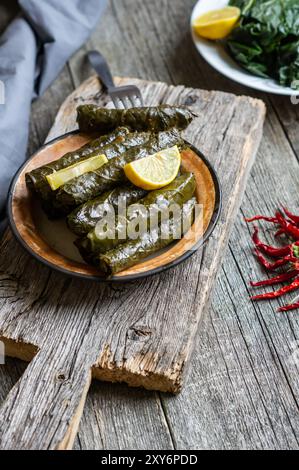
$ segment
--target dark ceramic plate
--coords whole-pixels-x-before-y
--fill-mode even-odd
[[[8,198],[8,215],[12,231],[18,240],[29,253],[46,265],[63,273],[85,279],[101,281],[123,281],[132,280],[159,273],[182,262],[192,255],[210,236],[217,222],[221,207],[221,192],[218,178],[213,168],[200,151],[190,144],[188,149],[182,152],[182,165],[185,170],[194,172],[196,179],[196,198],[203,208],[203,215],[200,222],[196,221],[191,228],[192,236],[185,236],[165,249],[146,259],[134,266],[108,278],[93,267],[84,263],[73,244],[75,237],[68,229],[64,220],[54,221],[49,221],[41,209],[39,204],[28,190],[25,183],[25,173],[48,162],[58,158],[67,152],[74,150],[88,141],[91,137],[75,132],[71,132],[55,139],[41,147],[31,158],[24,163],[15,176],[10,187]]]

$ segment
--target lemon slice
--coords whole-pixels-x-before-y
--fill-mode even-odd
[[[166,186],[174,180],[178,173],[181,161],[181,156],[178,147],[174,146],[175,147],[168,148],[150,156],[137,160],[125,165],[124,170],[127,177],[134,185],[147,190],[157,189]]]
[[[222,9],[210,11],[202,15],[195,19],[193,23],[193,27],[196,33],[201,36],[205,38],[212,39],[222,39],[229,35],[235,26],[240,17],[241,12],[239,8],[230,6],[228,6]]]
[[[107,158],[104,154],[100,154],[89,158],[81,162],[72,165],[66,168],[57,171],[51,174],[46,176],[48,182],[52,190],[55,190],[69,181],[74,178],[80,176],[85,173],[96,170],[103,165],[108,162]]]

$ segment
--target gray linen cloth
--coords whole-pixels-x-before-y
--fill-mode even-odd
[[[19,0],[20,13],[7,28],[0,39],[0,236],[5,226],[5,202],[11,179],[25,159],[28,135],[31,100],[41,95],[57,76],[68,59],[88,38],[104,10],[107,0]]]

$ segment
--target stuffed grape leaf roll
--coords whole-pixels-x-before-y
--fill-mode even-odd
[[[123,168],[128,163],[134,160],[145,157],[159,151],[171,146],[177,145],[183,147],[183,141],[179,134],[175,129],[170,131],[163,132],[156,134],[150,134],[149,140],[141,145],[132,148],[126,152],[113,159],[98,170],[93,171],[73,179],[68,183],[62,186],[57,192],[54,204],[58,210],[68,213],[75,207],[122,183],[127,181]]]
[[[84,132],[92,132],[96,131],[105,132],[110,131],[120,126],[126,126],[133,130],[140,131],[150,130],[154,132],[165,131],[174,128],[182,130],[186,128],[191,122],[195,115],[189,108],[182,106],[172,106],[166,104],[154,107],[143,107],[124,109],[114,109],[102,108],[91,104],[77,106],[77,120],[80,130]]]
[[[98,221],[100,219],[111,210],[116,210],[119,205],[122,204],[130,205],[136,202],[142,198],[147,194],[147,191],[131,185],[117,187],[104,193],[98,197],[87,202],[81,205],[70,213],[67,218],[67,223],[70,229],[76,234],[80,236],[85,235],[93,229]]]
[[[166,211],[175,204],[181,206],[193,196],[196,185],[195,178],[192,173],[185,173],[178,177],[171,183],[163,188],[149,192],[147,196],[140,200],[137,205],[129,206],[124,216],[117,216],[114,227],[109,227],[109,231],[103,223],[99,227],[98,223],[93,230],[89,232],[87,236],[76,241],[76,245],[84,259],[91,262],[95,255],[105,252],[126,241],[129,237],[128,230],[129,224],[132,224],[136,219],[147,231],[150,225],[150,217],[154,211],[162,213]]]
[[[193,197],[183,205],[179,219],[173,218],[168,221],[164,221],[156,228],[144,234],[139,238],[135,240],[130,240],[108,251],[104,254],[99,255],[94,258],[93,262],[103,272],[108,275],[113,275],[136,264],[143,259],[165,247],[174,241],[178,232],[177,224],[180,224],[181,233],[183,236],[183,228],[188,229],[193,222],[196,202],[196,198]],[[162,235],[168,231],[168,238]]]
[[[69,213],[73,207],[77,206],[80,202],[84,202],[91,198],[84,199],[81,201],[70,206],[61,204],[60,202],[56,202],[56,198],[60,191],[69,184],[71,185],[74,181],[81,181],[84,177],[90,173],[86,173],[78,177],[74,178],[57,190],[53,192],[45,176],[43,182],[39,183],[38,188],[36,191],[39,197],[42,201],[43,208],[50,218],[56,218]],[[108,160],[112,160],[117,157],[125,153],[130,149],[146,144],[151,137],[151,133],[147,132],[142,133],[134,132],[125,135],[121,140],[117,139],[95,151],[84,158],[91,159],[99,153],[104,154]],[[95,193],[92,197],[96,197],[99,193]]]
[[[129,131],[128,129],[122,127],[107,135],[102,136],[87,143],[78,149],[67,153],[58,159],[48,163],[29,172],[25,176],[27,186],[33,190],[38,191],[40,185],[44,185],[46,176],[51,174],[56,171],[58,171],[85,159],[89,157],[93,153],[101,149],[105,146],[113,142],[115,143],[124,141]]]

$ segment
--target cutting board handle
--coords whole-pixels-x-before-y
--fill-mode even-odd
[[[0,409],[0,420],[1,424],[0,435],[0,448],[9,450],[16,449],[28,450],[35,449],[71,449],[77,432],[85,401],[91,380],[91,373],[90,368],[74,355],[67,364],[73,364],[72,370],[64,370],[60,359],[54,351],[44,351],[40,350],[26,368],[23,375],[10,392]]]

